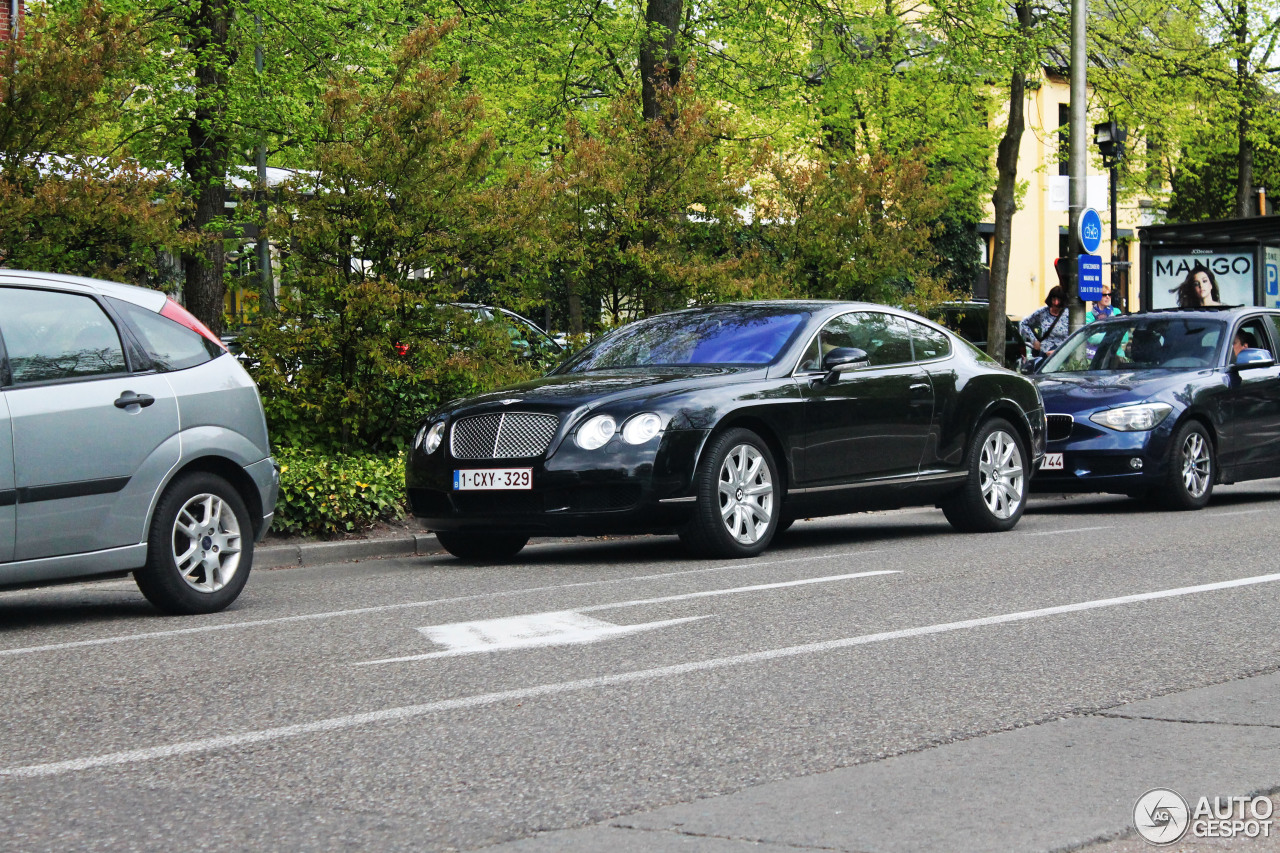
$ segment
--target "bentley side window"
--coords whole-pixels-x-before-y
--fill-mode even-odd
[[[868,353],[871,366],[883,366],[913,361],[911,333],[905,321],[893,315],[876,312],[858,312],[849,316],[854,318],[855,330],[851,335],[852,343],[846,345],[862,349]]]
[[[950,341],[946,335],[934,329],[913,321],[905,321],[912,334],[914,361],[923,361],[942,358],[951,353]]]

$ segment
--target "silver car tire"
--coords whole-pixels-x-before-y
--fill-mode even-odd
[[[250,516],[240,494],[223,478],[207,472],[192,472],[178,477],[166,489],[158,502],[149,533],[146,565],[134,572],[135,581],[146,598],[161,611],[175,615],[210,613],[225,609],[238,597],[248,579],[253,559],[254,532]]]
[[[703,452],[696,477],[696,500],[693,520],[681,533],[682,540],[695,552],[708,556],[726,558],[754,557],[766,549],[777,531],[782,514],[781,483],[771,450],[761,438],[748,429],[732,429],[713,437]]]
[[[981,424],[973,434],[968,451],[968,474],[964,485],[939,503],[946,517],[956,530],[963,532],[998,532],[1013,529],[1025,509],[1029,484],[1028,456],[1022,436],[1010,423],[1001,418],[992,418]]]

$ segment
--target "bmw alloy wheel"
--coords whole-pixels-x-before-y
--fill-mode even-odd
[[[183,581],[194,590],[204,593],[216,592],[226,586],[235,575],[240,565],[241,535],[239,520],[223,499],[216,494],[202,493],[190,498],[178,512],[174,522],[172,536],[172,552],[174,563]]]
[[[1207,440],[1200,431],[1190,431],[1186,436],[1181,449],[1181,470],[1183,485],[1188,495],[1195,500],[1202,497],[1209,488],[1211,480],[1211,456]]]
[[[739,444],[727,454],[720,469],[718,490],[720,514],[726,530],[732,538],[743,545],[754,545],[768,531],[774,508],[774,487],[770,470],[762,454],[753,445]]]
[[[1009,434],[1002,430],[994,430],[986,439],[982,447],[979,468],[981,495],[988,509],[996,519],[1009,519],[1023,503],[1025,485],[1023,462],[1017,441]]]

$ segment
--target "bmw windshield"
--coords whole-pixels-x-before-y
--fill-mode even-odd
[[[1148,369],[1193,370],[1213,367],[1217,362],[1218,352],[1226,333],[1225,322],[1209,317],[1162,317],[1147,315],[1135,315],[1089,326],[1073,335],[1048,359],[1039,372],[1041,374],[1144,370]]]
[[[660,315],[630,324],[601,339],[565,364],[557,373],[582,373],[591,371],[672,366],[767,365],[777,359],[808,319],[810,313],[795,308],[765,305],[699,309]]]

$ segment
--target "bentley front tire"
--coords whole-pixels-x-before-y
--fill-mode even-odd
[[[487,562],[508,560],[517,555],[528,544],[529,536],[509,533],[485,533],[450,531],[436,531],[435,535],[442,546],[451,554],[461,560]]]
[[[946,517],[954,529],[964,532],[997,532],[1012,529],[1017,523],[1025,508],[1028,480],[1024,444],[1017,430],[1005,420],[996,417],[981,425],[970,442],[968,476],[963,486],[939,503]]]
[[[696,506],[693,520],[681,534],[682,540],[694,551],[706,556],[726,558],[754,557],[766,549],[777,530],[781,513],[777,468],[769,448],[761,438],[749,430],[736,428],[714,437],[702,457],[696,479]]]

